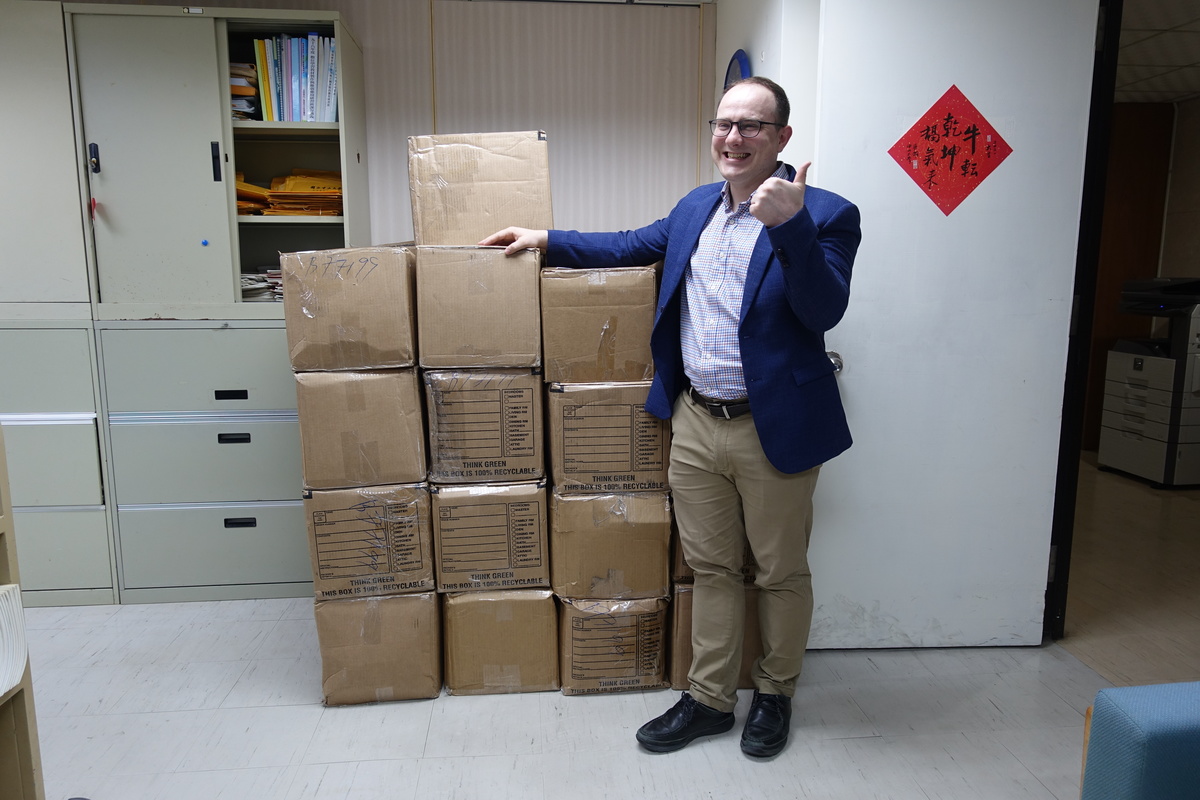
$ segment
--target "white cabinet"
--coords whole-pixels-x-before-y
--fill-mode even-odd
[[[71,328],[53,327],[67,322],[0,323],[0,422],[6,437],[16,545],[21,562],[23,602],[28,606],[79,603],[111,603],[116,599],[110,530],[107,519],[95,381],[93,334],[90,324]]]
[[[67,35],[72,47],[79,156],[86,190],[85,215],[93,242],[98,319],[278,319],[282,316],[280,303],[243,303],[242,277],[278,267],[278,253],[370,244],[361,48],[334,13],[153,6],[113,6],[65,3]],[[277,122],[231,118],[230,62],[255,62],[254,40],[280,34],[295,36],[312,32],[334,38],[338,89],[338,116],[335,122]],[[237,213],[237,178],[264,187],[296,170],[339,173],[342,186],[342,214],[329,216],[306,212],[286,216]]]
[[[7,256],[0,264],[0,314],[33,318],[61,317],[68,305],[80,318],[90,318],[90,297],[84,235],[79,210],[80,192],[62,11],[58,4],[39,0],[4,2],[0,18],[0,74],[6,78],[0,85],[0,103],[5,110],[5,123],[0,126],[0,144],[7,155],[4,165],[5,197],[0,203],[0,238]]]
[[[231,179],[224,131],[223,84],[216,44],[215,19],[204,17],[132,16],[87,13],[70,15],[83,138],[81,142],[91,201],[91,230],[95,245],[100,303],[231,303],[235,301],[228,186]]]
[[[20,199],[0,219],[8,259],[0,267],[0,417],[8,438],[26,604],[285,596],[311,594],[294,393],[279,302],[246,302],[242,295],[243,275],[278,267],[278,253],[370,244],[362,50],[336,12],[50,2],[7,2],[0,31],[0,67],[22,78],[3,89],[6,106],[22,109],[23,124],[0,131],[9,152],[25,154],[13,162]],[[336,41],[337,118],[329,123],[232,119],[229,63],[251,60],[254,39],[313,32]],[[264,185],[297,169],[340,173],[343,211],[337,215],[239,216],[236,178]]]
[[[287,354],[286,332],[279,322],[226,322],[217,327],[201,322],[170,328],[150,322],[100,323],[100,354],[105,380],[112,494],[115,504],[122,600],[226,599],[271,596],[302,596],[312,593],[306,528],[303,515],[300,447],[294,383]]]

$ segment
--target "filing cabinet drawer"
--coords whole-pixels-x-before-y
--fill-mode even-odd
[[[1117,431],[1135,434],[1140,437],[1166,442],[1170,431],[1169,425],[1138,414],[1123,414],[1108,410],[1102,412],[1102,426]]]
[[[124,589],[301,582],[312,580],[312,576],[302,502],[289,503],[119,509],[118,514],[123,570]]]
[[[96,422],[94,418],[80,420],[73,423],[33,424],[4,422],[4,434],[8,458],[11,501],[14,506],[46,506],[101,505],[103,501]]]
[[[1176,363],[1174,359],[1161,357],[1143,356],[1113,351],[1107,353],[1106,380],[1129,385],[1172,392],[1175,387],[1175,375]]]
[[[100,333],[109,412],[287,410],[296,409],[295,385],[288,356],[285,329],[277,328],[167,329],[107,329]]]
[[[121,506],[136,504],[298,500],[302,491],[301,455],[298,423],[294,417],[284,420],[251,420],[235,418],[185,417],[169,421],[147,422],[110,417],[111,458],[116,482],[116,502]]]
[[[0,409],[1,413],[58,413],[95,412],[91,348],[88,331],[81,329],[0,329]]]
[[[1106,381],[1103,402],[1103,410],[1124,414],[1137,414],[1154,421],[1169,425],[1172,394],[1161,390],[1150,390],[1138,387],[1132,387],[1113,381]]]
[[[13,514],[21,585],[25,590],[112,589],[110,550],[104,510],[100,508],[89,509],[53,510],[24,509]]]

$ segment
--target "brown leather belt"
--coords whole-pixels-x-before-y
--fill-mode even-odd
[[[750,412],[750,405],[748,399],[729,401],[714,400],[703,396],[692,387],[688,387],[688,393],[692,400],[707,411],[711,416],[726,419],[733,419]]]

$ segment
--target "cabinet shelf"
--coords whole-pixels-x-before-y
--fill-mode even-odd
[[[309,140],[331,140],[336,142],[340,134],[340,127],[338,122],[266,122],[255,120],[233,120],[232,124],[235,138],[239,140],[277,140],[281,139],[298,141]]]
[[[345,222],[344,216],[271,216],[249,215],[238,215],[238,224],[261,225],[341,225]]]

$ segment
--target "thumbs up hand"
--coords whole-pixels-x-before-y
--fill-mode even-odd
[[[797,169],[795,177],[792,181],[771,177],[762,183],[755,191],[750,207],[750,213],[767,227],[771,227],[781,224],[791,218],[804,207],[807,173],[812,162],[806,162]]]

